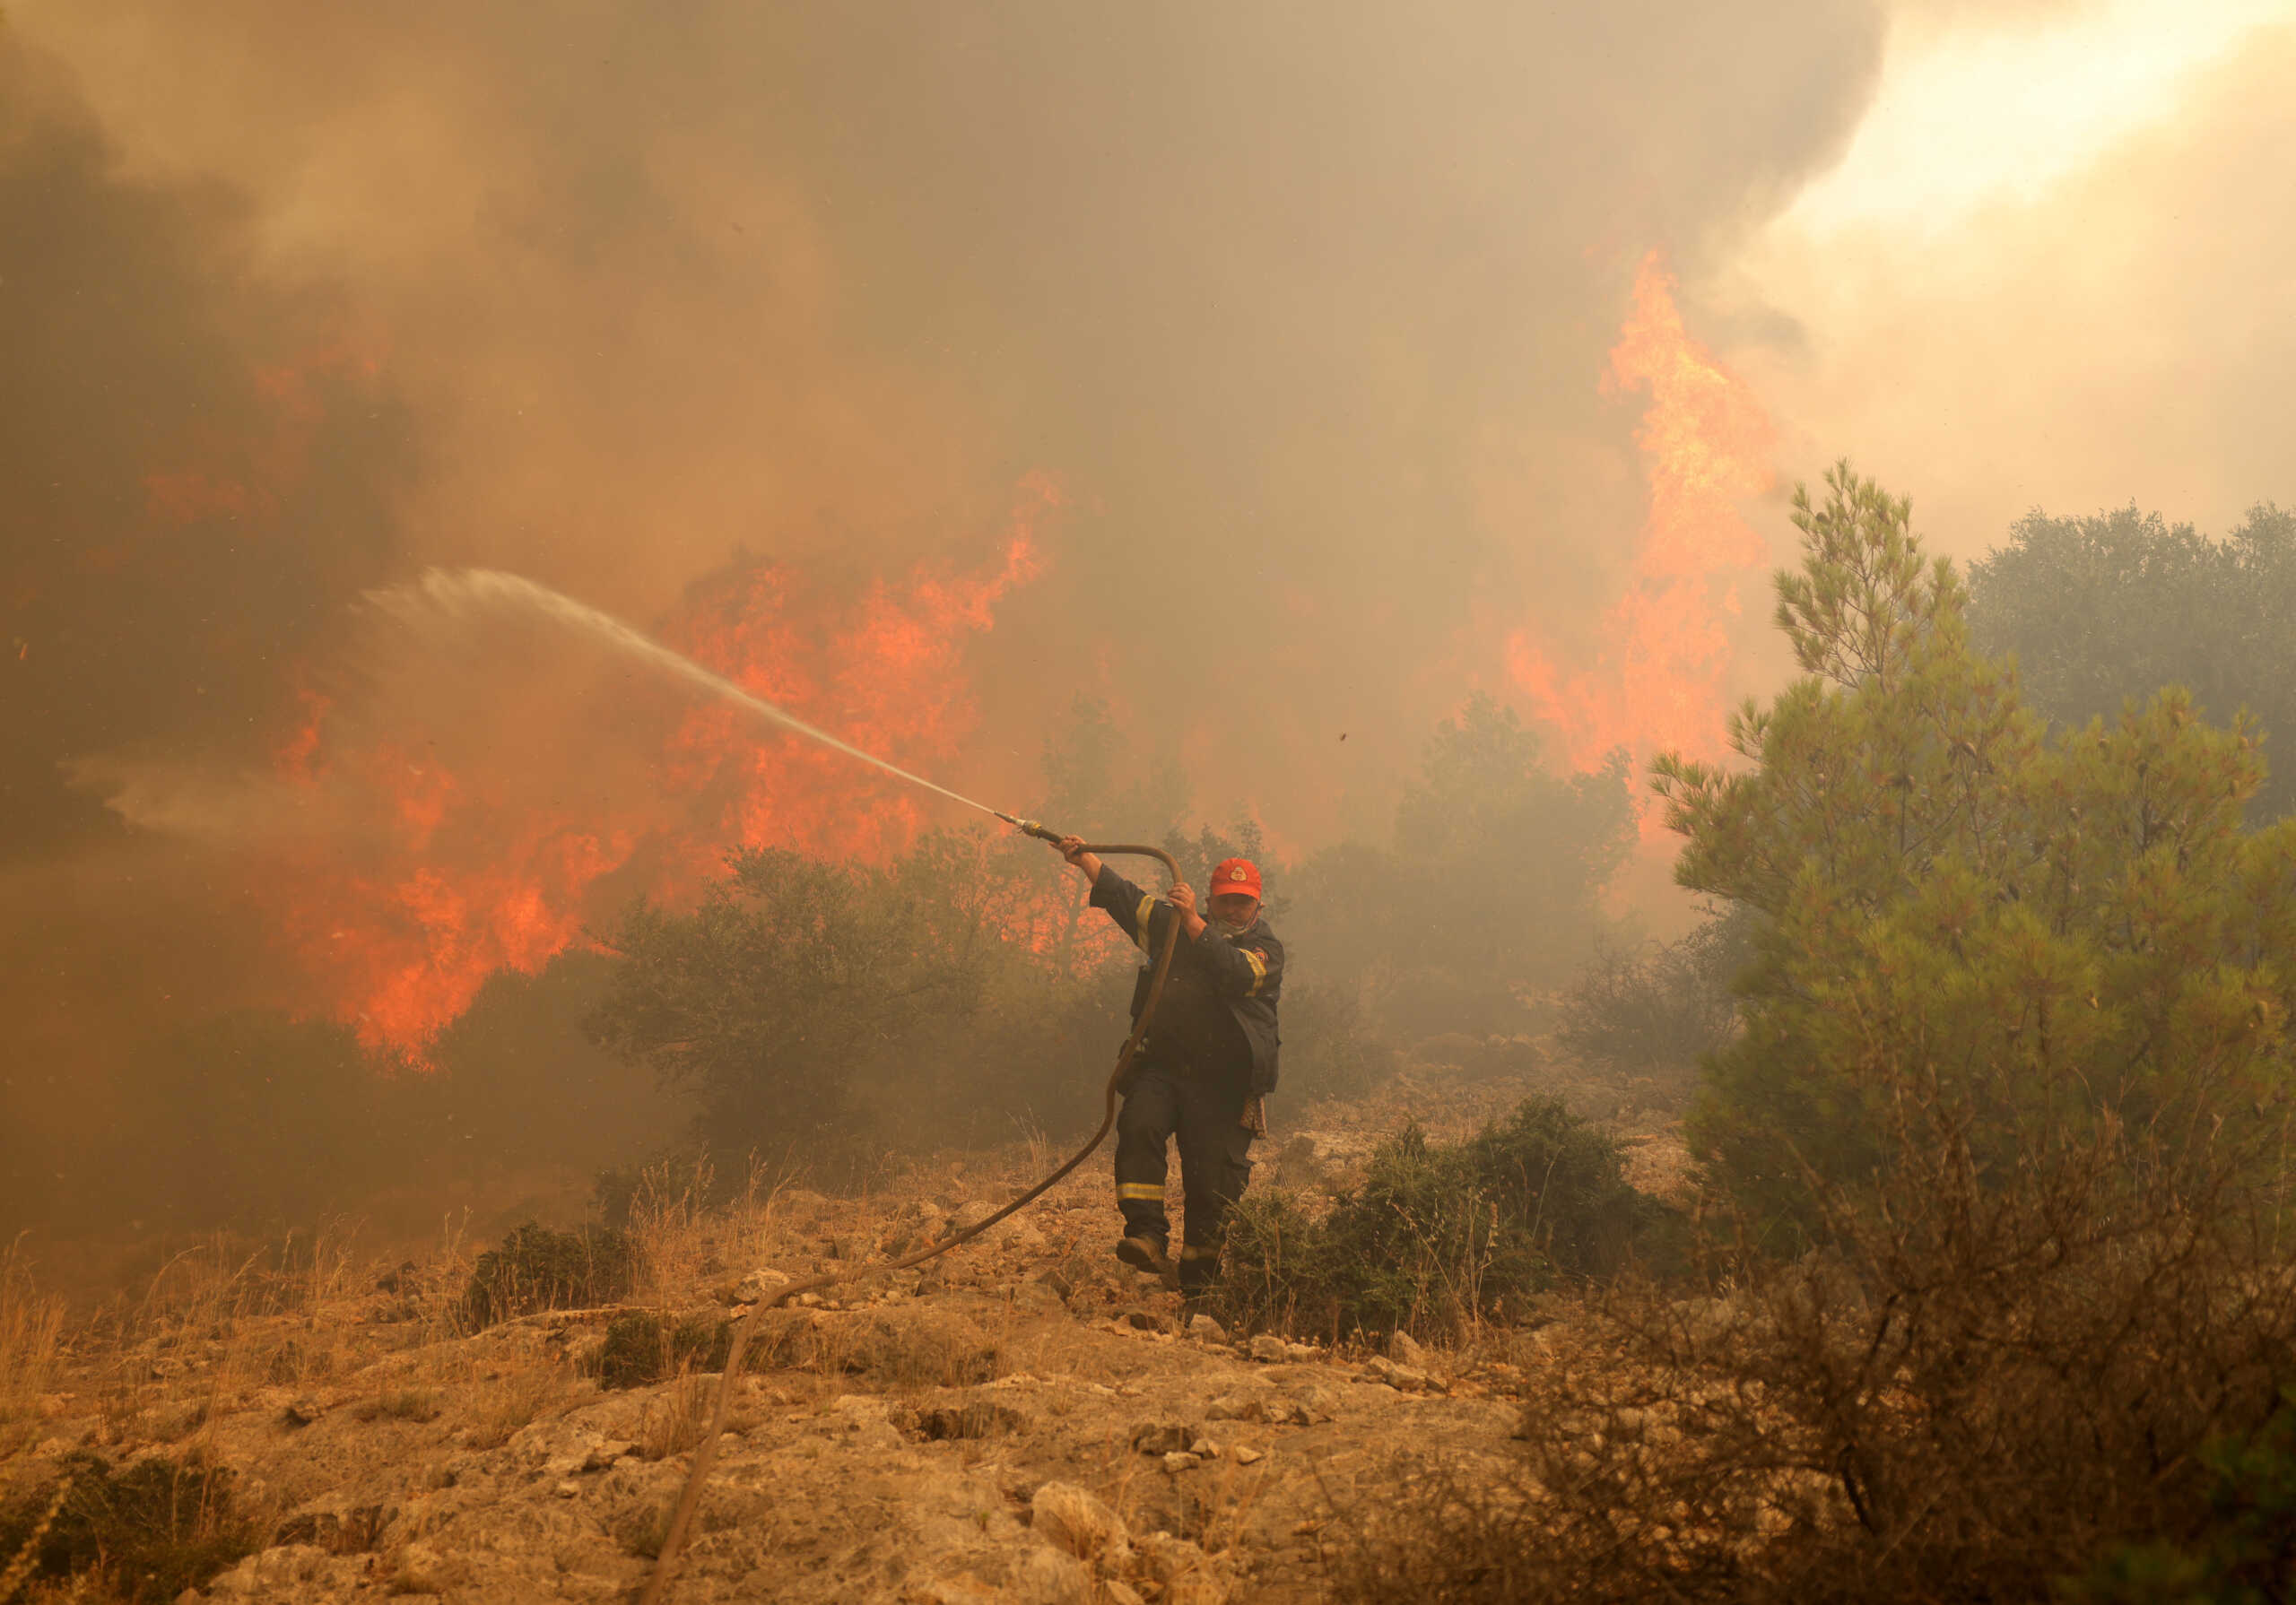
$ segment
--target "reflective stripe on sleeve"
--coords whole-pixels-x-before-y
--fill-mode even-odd
[[[1135,941],[1144,951],[1148,948],[1152,917],[1156,899],[1152,894],[1142,894],[1135,915],[1136,927]]]
[[[1268,976],[1267,965],[1262,954],[1257,950],[1247,948],[1239,950],[1252,970],[1255,978],[1246,995],[1256,995],[1266,982]]]
[[[1118,1183],[1117,1190],[1118,1202],[1137,1201],[1162,1201],[1165,1195],[1165,1188],[1162,1183]]]

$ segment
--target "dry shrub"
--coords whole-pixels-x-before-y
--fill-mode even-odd
[[[439,1391],[431,1388],[413,1387],[390,1391],[359,1404],[353,1410],[354,1418],[362,1423],[387,1419],[422,1424],[435,1420],[442,1411]]]
[[[573,1231],[555,1231],[529,1221],[512,1228],[500,1245],[479,1255],[462,1300],[460,1317],[465,1330],[477,1331],[501,1320],[544,1309],[590,1307],[616,1301],[629,1294],[633,1278],[634,1248],[628,1235],[611,1228],[585,1227]]]
[[[676,1321],[645,1310],[620,1314],[610,1322],[594,1366],[602,1387],[617,1390],[652,1384],[686,1369],[723,1370],[731,1343],[731,1322],[723,1318],[692,1317]]]
[[[1561,1045],[1587,1063],[1624,1073],[1695,1064],[1703,1054],[1729,1039],[1737,1024],[1730,982],[1752,959],[1751,918],[1744,909],[1732,909],[1711,918],[1688,935],[1670,944],[1651,944],[1637,951],[1601,942],[1561,998],[1556,1038]]]
[[[93,1453],[79,1453],[66,1458],[55,1484],[44,1484],[0,1510],[0,1553],[13,1556],[4,1598],[24,1579],[73,1580],[72,1597],[83,1597],[90,1582],[109,1582],[121,1599],[157,1603],[199,1587],[261,1544],[254,1525],[234,1505],[234,1476],[230,1469],[189,1457],[178,1461],[153,1455],[117,1470]]]
[[[2203,1141],[2179,1159],[2105,1122],[2036,1141],[2006,1171],[1980,1172],[1964,1124],[1935,1106],[1914,1110],[1878,1190],[1854,1193],[1809,1177],[1831,1247],[1786,1266],[1737,1250],[1726,1262],[1740,1280],[1725,1297],[1672,1302],[1649,1287],[1614,1291],[1592,1328],[1593,1363],[1570,1371],[1566,1387],[1526,1408],[1524,1456],[1512,1472],[1474,1487],[1431,1486],[1344,1560],[1344,1592],[1365,1601],[1980,1601],[2046,1599],[2112,1554],[2146,1544],[2205,1547],[2224,1498],[2219,1468],[2268,1435],[2296,1370],[2296,1280],[2281,1261],[2246,1158]]]

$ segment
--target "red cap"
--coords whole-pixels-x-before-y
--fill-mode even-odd
[[[1262,898],[1262,884],[1260,872],[1250,861],[1241,858],[1231,858],[1222,862],[1213,872],[1210,896],[1247,894],[1257,900]]]

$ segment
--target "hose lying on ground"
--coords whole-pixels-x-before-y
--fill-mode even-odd
[[[904,1258],[789,1284],[735,1319],[729,1350],[718,1387],[709,1429],[694,1451],[691,1467],[639,1605],[657,1605],[667,1597],[678,1561],[726,1426],[756,1315],[801,1296],[864,1276],[910,1268],[951,1251],[1030,1204],[1074,1171],[1104,1141],[1116,1118],[1117,1099],[1143,1043],[1169,971],[1181,924],[1170,919],[1154,958],[1150,984],[1140,1013],[1105,1086],[1103,1119],[1088,1142],[1055,1170],[995,1212]],[[1160,860],[1175,886],[1179,869],[1171,855],[1155,847],[1135,845],[1087,846],[1080,850],[1105,856],[1147,856]],[[1051,841],[1058,837],[1046,828],[1014,820],[1029,834]]]

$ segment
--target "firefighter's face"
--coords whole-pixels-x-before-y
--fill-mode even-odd
[[[1258,899],[1244,893],[1219,893],[1211,898],[1212,913],[1215,920],[1231,929],[1240,931],[1248,928],[1257,917],[1259,907]]]

